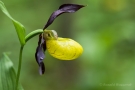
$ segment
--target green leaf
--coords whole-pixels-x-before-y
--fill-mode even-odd
[[[1,57],[0,62],[0,90],[15,90],[16,82],[16,75],[15,71],[13,67],[13,63],[12,62],[4,52],[2,59]],[[22,86],[19,84],[18,89],[19,90],[23,90]]]
[[[0,8],[7,17],[12,20],[13,23],[15,27],[16,31],[18,35],[19,40],[22,46],[23,45],[25,44],[25,29],[23,25],[14,19],[12,17],[8,12],[3,2],[1,0],[0,2]]]
[[[18,35],[18,37],[22,46],[23,45],[25,44],[25,29],[23,25],[17,21],[13,20],[13,23],[15,27],[16,31]]]

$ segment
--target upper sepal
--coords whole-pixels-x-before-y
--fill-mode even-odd
[[[60,6],[58,10],[54,11],[51,15],[43,29],[44,30],[50,25],[52,24],[55,19],[55,18],[64,13],[72,13],[77,11],[83,7],[84,7],[84,5],[72,4],[64,4]]]
[[[59,9],[59,10],[69,13],[78,11],[80,8],[84,7],[84,5],[72,4],[64,4],[60,6]]]

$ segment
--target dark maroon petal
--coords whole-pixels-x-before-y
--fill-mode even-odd
[[[40,75],[44,74],[45,70],[45,66],[43,62],[41,62],[39,66],[39,71]]]
[[[84,5],[70,4],[64,4],[60,6],[58,10],[54,11],[51,15],[43,29],[44,30],[50,25],[52,24],[56,17],[57,17],[63,13],[72,13],[77,11],[81,8],[85,6]]]
[[[43,47],[46,48],[46,46],[44,46],[44,44],[45,40],[43,38],[41,33],[39,36],[39,40],[38,44],[35,55],[36,60],[39,66],[39,71],[41,75],[44,74],[45,70],[45,67],[43,61],[45,57],[45,54],[44,53],[46,49],[43,49]]]

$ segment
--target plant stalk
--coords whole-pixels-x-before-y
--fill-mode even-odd
[[[19,60],[18,69],[17,73],[16,84],[15,90],[18,90],[19,79],[21,70],[22,57],[23,50],[24,46],[22,46],[20,47]]]
[[[19,60],[18,69],[17,73],[16,82],[15,90],[18,90],[19,82],[20,75],[21,69],[22,60],[22,56],[24,45],[20,47]],[[36,30],[28,34],[25,38],[25,40],[26,42],[35,36],[44,32],[43,31],[42,29],[37,29],[39,30]]]

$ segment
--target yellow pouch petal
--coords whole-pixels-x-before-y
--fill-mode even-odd
[[[82,54],[83,50],[82,46],[80,44],[73,40],[69,38],[62,38],[58,37],[57,40],[51,39],[53,40],[49,39],[51,40],[46,40],[46,45],[47,49],[50,54],[51,55],[56,58],[62,60],[72,60],[77,58]]]

